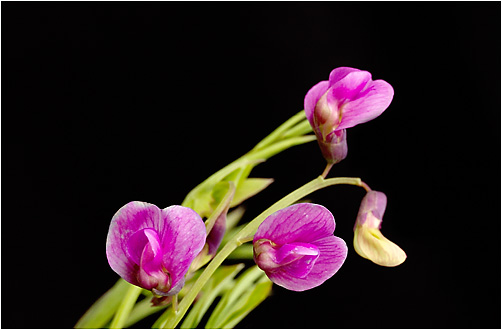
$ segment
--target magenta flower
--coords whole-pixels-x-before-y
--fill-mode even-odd
[[[171,206],[161,210],[153,204],[135,201],[127,204],[120,209],[112,219],[109,229],[106,246],[106,252],[109,264],[113,270],[125,280],[130,283],[151,291],[157,296],[171,296],[177,294],[184,285],[184,276],[187,272],[192,261],[202,249],[205,243],[206,233],[204,224],[200,216],[190,208],[179,206]]]
[[[372,80],[369,72],[347,67],[335,68],[330,74],[329,81],[321,81],[310,89],[305,97],[304,104],[306,116],[310,123],[317,137],[324,156],[329,163],[335,163],[340,161],[346,156],[347,152],[345,129],[349,128],[376,118],[390,105],[394,94],[392,86],[383,80]]]
[[[348,249],[343,239],[333,235],[335,228],[335,221],[333,215],[324,206],[308,203],[302,203],[293,205],[278,211],[266,218],[257,230],[253,241],[255,262],[265,272],[272,282],[287,289],[295,291],[304,291],[320,285],[335,274],[345,261]]]

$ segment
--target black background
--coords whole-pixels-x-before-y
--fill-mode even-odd
[[[118,279],[105,258],[105,242],[110,219],[121,206],[132,200],[146,201],[162,207],[180,203],[191,189],[215,171],[242,155],[273,129],[303,108],[303,98],[310,87],[327,77],[334,67],[349,66],[370,71],[375,79],[384,79],[395,88],[394,102],[379,118],[348,130],[349,156],[333,168],[330,176],[357,176],[389,197],[382,232],[407,252],[407,262],[396,268],[379,267],[355,254],[352,245],[352,229],[364,190],[349,186],[332,187],[310,195],[312,200],[331,209],[338,224],[335,233],[349,243],[349,257],[340,271],[322,286],[299,294],[274,286],[273,294],[238,326],[256,328],[501,328],[500,218],[500,2],[330,2],[314,3],[150,2],[30,3],[2,2],[2,328],[71,328],[87,308]],[[246,221],[251,219],[275,201],[320,174],[325,164],[315,142],[288,150],[255,168],[251,176],[276,178],[273,186],[247,202]],[[149,327],[153,320],[139,325]]]

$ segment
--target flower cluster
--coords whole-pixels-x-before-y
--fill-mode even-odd
[[[220,176],[228,181],[222,181],[220,187],[229,187],[223,198],[218,197],[222,190],[217,189],[217,182],[207,181],[189,194],[188,205],[195,208],[174,205],[161,210],[153,204],[141,202],[130,202],[117,211],[111,220],[106,245],[106,254],[111,268],[127,282],[153,292],[153,305],[177,304],[177,296],[189,276],[216,256],[227,229],[227,211],[241,202],[245,196],[252,196],[268,185],[270,180],[262,179],[246,180],[256,159],[243,164],[241,168]],[[261,275],[265,273],[272,282],[284,288],[295,291],[303,291],[317,287],[337,273],[347,258],[348,249],[344,239],[334,236],[335,220],[331,212],[323,206],[310,203],[289,204],[294,200],[288,200],[288,208],[276,209],[260,223],[258,217],[235,236],[233,248],[252,239],[253,260],[262,271],[255,267]],[[322,153],[328,164],[324,172],[318,180],[324,184],[328,182],[325,178],[332,166],[345,158],[348,150],[346,129],[376,118],[390,105],[394,93],[391,85],[382,80],[373,80],[369,72],[341,66],[332,71],[328,81],[321,81],[310,89],[305,97],[305,115],[315,134],[307,137],[311,140],[317,139]],[[391,267],[405,262],[406,254],[400,247],[383,236],[380,229],[388,198],[384,193],[372,190],[358,178],[338,178],[340,182],[362,186],[367,192],[361,203],[354,228],[353,246],[359,255],[379,265]],[[186,303],[182,312],[171,314],[171,323],[163,323],[163,326],[175,326],[188,308]],[[194,285],[199,293],[206,280],[208,267]],[[263,140],[258,146],[262,147],[283,133],[279,131]],[[186,319],[192,321],[203,317],[198,315]],[[213,283],[225,283],[221,277]],[[215,316],[209,321],[224,320]],[[260,149],[261,158],[267,153]],[[205,223],[201,216],[208,217]],[[292,129],[296,133],[302,130]],[[252,283],[248,278],[245,283]]]

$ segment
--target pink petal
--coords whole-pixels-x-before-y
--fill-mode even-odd
[[[371,74],[366,71],[361,71],[357,70],[349,73],[341,79],[333,83],[330,80],[330,89],[334,99],[338,100],[338,104],[342,104],[348,101],[350,101],[357,97],[359,94],[371,80]]]
[[[157,206],[147,203],[134,201],[127,204],[117,211],[113,217],[110,225],[107,239],[106,248],[107,258],[112,269],[123,278],[132,284],[139,285],[135,275],[137,271],[137,265],[136,261],[139,261],[143,248],[135,253],[130,253],[129,242],[130,238],[139,231],[146,228],[152,228],[159,232],[159,226],[163,226],[161,211]],[[147,237],[142,232],[144,243],[137,237],[135,245],[144,247],[147,241]]]
[[[178,283],[183,280],[186,273],[191,263],[204,246],[206,237],[206,231],[204,223],[201,218],[196,212],[189,208],[180,206],[171,206],[162,210],[162,215],[165,227],[163,231],[159,231],[163,252],[164,250],[163,264],[170,274],[172,280],[171,284],[173,287],[169,292],[170,295],[177,293],[177,288],[181,289]]]
[[[355,72],[360,72],[361,70],[349,67],[339,67],[332,70],[332,71],[329,76],[330,87],[331,86],[338,81],[342,79],[347,75],[350,73]]]
[[[288,243],[297,242],[311,243],[313,241],[333,234],[335,227],[335,221],[331,212],[321,205],[306,203],[298,203],[290,206],[276,212],[265,219],[256,232],[253,243],[260,239],[268,239],[278,245],[283,245]]]
[[[337,129],[339,130],[352,127],[359,124],[367,122],[377,117],[387,109],[391,102],[394,94],[392,86],[388,83],[382,80],[374,81],[357,95],[355,99],[343,105],[342,114],[342,120]]]
[[[304,107],[307,120],[308,119],[312,126],[314,126],[313,117],[314,110],[316,105],[318,101],[324,93],[328,90],[329,86],[329,81],[321,81],[310,89],[307,93],[304,100]]]
[[[347,256],[348,250],[344,240],[335,236],[328,236],[311,243],[319,248],[319,257],[315,261],[313,266],[309,273],[304,278],[298,277],[296,273],[287,267],[282,267],[276,272],[266,272],[268,277],[276,284],[290,290],[297,291],[304,291],[319,286],[336,273],[343,264]]]

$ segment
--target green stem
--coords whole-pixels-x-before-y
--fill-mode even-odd
[[[329,172],[333,166],[335,164],[331,163],[328,163],[325,168],[325,169],[321,175],[321,177],[325,179]]]
[[[259,225],[271,214],[283,208],[288,206],[311,193],[323,188],[333,185],[344,184],[361,186],[362,181],[358,178],[351,178],[345,177],[328,179],[326,180],[320,176],[289,194],[274,204],[250,222],[228,242],[209,264],[200,276],[192,288],[183,299],[179,305],[176,314],[169,310],[164,313],[170,313],[166,320],[160,324],[160,328],[175,328],[181,320],[196,297],[199,292],[215,271],[221,264],[237,247],[241,245],[244,240],[255,233]]]
[[[110,325],[110,329],[119,329],[123,328],[124,324],[125,324],[134,305],[142,290],[141,288],[133,285],[132,284],[123,299],[121,304],[118,309]]]
[[[258,150],[269,145],[273,143],[283,135],[286,131],[299,122],[305,119],[305,114],[304,110],[302,110],[282,124],[276,129],[266,137],[257,144],[252,150]]]

